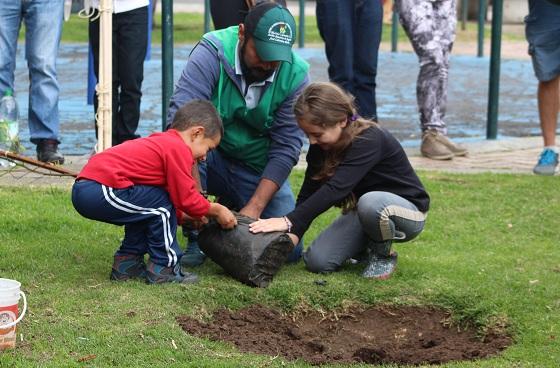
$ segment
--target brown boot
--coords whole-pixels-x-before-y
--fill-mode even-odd
[[[422,155],[428,158],[436,160],[448,160],[454,158],[454,153],[450,150],[441,137],[446,137],[435,130],[428,130],[423,133],[421,146],[420,150]]]
[[[469,150],[465,147],[456,143],[455,143],[448,137],[442,134],[439,134],[439,140],[456,156],[463,156],[467,155],[468,151]]]

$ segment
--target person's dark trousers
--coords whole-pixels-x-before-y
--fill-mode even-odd
[[[174,267],[183,254],[176,239],[177,221],[175,209],[170,200],[167,192],[162,188],[153,186],[137,185],[123,189],[114,189],[90,180],[78,180],[72,187],[72,203],[79,214],[87,218],[116,225],[125,225],[125,234],[120,247],[114,255],[134,255],[141,256],[148,253],[153,263],[167,267]],[[97,239],[91,239],[93,243]]]
[[[210,0],[210,11],[215,30],[227,28],[231,26],[236,26],[243,22],[248,10],[247,4],[245,0]]]
[[[377,118],[375,91],[378,55],[378,51],[381,39],[383,12],[381,0],[316,0],[316,13],[319,32],[325,43],[326,55],[329,63],[328,72],[330,81],[336,83],[350,93],[355,96],[358,113],[365,118]]]
[[[148,20],[148,6],[126,12],[113,14],[112,63],[112,107],[113,111],[112,126],[112,146],[116,145],[128,140],[140,137],[136,133],[140,116],[141,88],[143,77],[144,60],[147,52]],[[99,64],[99,19],[89,23],[89,41],[93,52],[95,76],[98,80]],[[94,98],[94,111],[96,112],[98,107],[97,94]],[[97,10],[94,15],[98,14]]]

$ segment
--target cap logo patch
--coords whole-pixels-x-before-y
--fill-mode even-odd
[[[269,41],[277,42],[291,46],[293,37],[292,29],[291,29],[290,25],[284,22],[277,22],[272,25],[268,30],[267,36]]]

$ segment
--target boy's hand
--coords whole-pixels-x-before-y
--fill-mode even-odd
[[[237,225],[237,220],[234,214],[226,207],[220,204],[216,203],[211,203],[211,207],[208,214],[216,218],[217,221],[223,229],[231,229]]]
[[[192,217],[188,215],[185,213],[181,212],[181,216],[182,215],[180,219],[178,219],[178,224],[188,228],[188,229],[192,229],[196,230],[200,229],[203,225],[208,223],[209,219],[205,216],[203,216],[198,218]]]

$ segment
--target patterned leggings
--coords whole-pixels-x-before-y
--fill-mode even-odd
[[[444,118],[446,112],[448,79],[449,57],[455,39],[456,17],[456,0],[396,0],[395,5],[399,15],[400,21],[411,42],[420,63],[420,70],[417,82],[417,101],[419,109],[421,130],[435,129],[446,135],[447,130]]]

